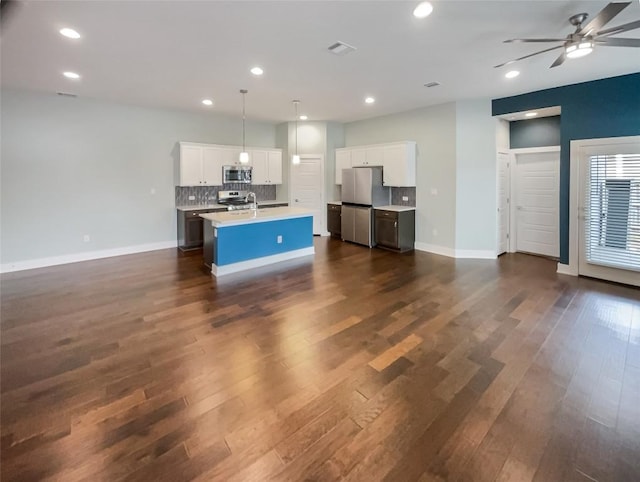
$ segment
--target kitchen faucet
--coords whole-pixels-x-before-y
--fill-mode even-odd
[[[257,203],[256,194],[253,192],[248,192],[245,198],[245,202],[249,203],[249,197],[253,196],[253,202],[251,206],[251,209],[257,209]]]

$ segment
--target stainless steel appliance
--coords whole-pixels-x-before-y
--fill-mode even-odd
[[[383,173],[381,167],[363,167],[359,168],[343,169],[341,225],[341,233],[342,239],[371,247],[375,245],[373,215],[373,207],[386,205],[390,204],[390,189],[382,185],[382,177]]]
[[[218,204],[227,206],[227,210],[250,209],[255,209],[257,205],[255,193],[247,191],[218,191]],[[249,202],[249,197],[253,197],[253,202]]]
[[[227,165],[223,167],[223,183],[234,183],[251,184],[252,180],[252,166],[243,166]]]

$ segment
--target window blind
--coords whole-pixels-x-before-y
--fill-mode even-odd
[[[590,157],[584,203],[585,209],[584,225],[585,233],[585,255],[587,263],[629,270],[640,271],[640,154],[617,154],[613,155],[596,155]]]

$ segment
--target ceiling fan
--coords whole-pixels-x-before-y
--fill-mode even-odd
[[[520,42],[531,43],[562,42],[562,45],[556,46],[496,65],[494,69],[547,52],[562,48],[564,50],[549,68],[554,68],[564,63],[567,58],[578,58],[590,54],[595,46],[628,47],[640,47],[640,39],[624,38],[612,38],[613,35],[640,28],[640,20],[615,27],[604,29],[602,28],[632,2],[611,2],[585,25],[582,25],[588,17],[588,13],[579,13],[569,18],[569,22],[576,27],[575,31],[562,38],[513,39],[505,40],[504,43]]]

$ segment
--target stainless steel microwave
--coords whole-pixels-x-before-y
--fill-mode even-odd
[[[223,166],[223,183],[233,183],[250,184],[252,181],[252,166],[235,166],[229,165],[227,166]]]

